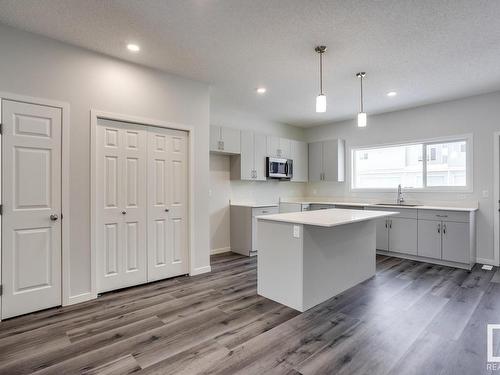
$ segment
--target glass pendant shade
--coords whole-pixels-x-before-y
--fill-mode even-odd
[[[364,112],[359,112],[357,116],[357,126],[360,127],[366,127],[367,125],[367,114]]]
[[[327,112],[326,111],[326,96],[322,94],[321,94],[316,97],[316,112],[321,113]]]

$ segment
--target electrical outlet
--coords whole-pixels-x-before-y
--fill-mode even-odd
[[[300,226],[298,225],[293,225],[293,237],[296,238],[300,238]]]
[[[317,194],[317,190],[315,189],[314,188],[312,192],[314,196],[315,195]]]

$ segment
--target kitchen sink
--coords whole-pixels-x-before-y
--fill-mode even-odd
[[[375,205],[385,206],[398,207],[415,207],[422,206],[419,204],[409,204],[403,203],[399,204],[389,203],[376,203]]]

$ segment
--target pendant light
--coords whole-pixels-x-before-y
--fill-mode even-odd
[[[320,93],[316,98],[316,112],[321,113],[327,112],[326,111],[326,97],[323,93],[323,85],[322,81],[323,75],[323,64],[322,60],[323,54],[324,53],[326,52],[327,48],[326,46],[316,46],[315,51],[319,54],[320,58]]]
[[[366,75],[366,73],[364,72],[360,72],[355,75],[360,79],[360,110],[357,116],[357,126],[360,127],[366,127],[367,125],[367,115],[364,111],[363,104],[363,79]]]

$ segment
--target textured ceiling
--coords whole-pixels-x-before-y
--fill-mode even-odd
[[[494,0],[381,0],[375,1],[335,0],[127,0],[0,0],[0,22],[100,52],[212,84],[212,105],[225,105],[259,114],[268,119],[301,126],[323,123],[354,117],[357,110],[359,84],[354,74],[359,71],[366,71],[365,90],[365,108],[368,113],[378,113],[487,92],[500,90],[500,1]],[[327,114],[315,114],[315,97],[318,93],[318,62],[314,47],[318,44],[326,44],[324,87],[328,102]],[[141,52],[133,55],[124,48],[128,41],[134,41],[141,45]],[[269,90],[264,96],[256,96],[254,89],[262,85]],[[400,94],[392,99],[384,94],[393,89]]]

